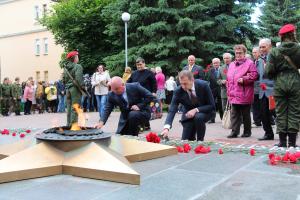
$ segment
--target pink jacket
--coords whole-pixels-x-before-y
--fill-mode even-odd
[[[230,62],[229,68],[227,74],[227,91],[228,99],[231,104],[250,104],[253,102],[254,96],[254,81],[256,81],[258,77],[258,73],[256,68],[255,65],[252,60],[248,59],[246,59],[239,61],[235,61],[231,63]],[[238,78],[243,78],[243,82],[242,84],[238,83]]]
[[[157,85],[157,89],[165,89],[165,75],[161,72],[157,74],[156,73],[155,79],[156,77]]]
[[[33,87],[30,87],[26,86],[24,92],[23,98],[26,100],[28,100],[32,101],[33,99],[33,91],[34,93]]]

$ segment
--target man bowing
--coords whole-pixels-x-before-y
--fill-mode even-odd
[[[194,79],[193,73],[187,70],[180,71],[179,78],[180,86],[176,88],[173,94],[173,98],[170,107],[165,123],[164,128],[162,132],[163,137],[167,137],[169,131],[172,126],[172,124],[174,117],[177,112],[179,103],[183,105],[184,110],[180,121],[183,127],[182,138],[184,140],[195,140],[197,134],[197,140],[203,141],[204,139],[206,127],[205,123],[211,119],[212,115],[215,110],[215,104],[213,96],[211,91],[207,82],[202,80]]]

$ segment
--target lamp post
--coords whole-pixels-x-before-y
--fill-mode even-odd
[[[125,24],[125,67],[129,66],[128,65],[128,59],[127,44],[127,24],[130,19],[130,14],[126,12],[124,12],[123,14],[122,12],[122,17],[121,17],[123,21]]]

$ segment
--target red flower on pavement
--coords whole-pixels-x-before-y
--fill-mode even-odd
[[[269,164],[273,165],[277,165],[277,161],[276,161],[275,157],[271,157],[273,158],[269,160]]]
[[[297,159],[295,155],[294,154],[290,154],[289,157],[290,162],[293,163],[297,163]]]
[[[152,132],[151,132],[147,134],[146,137],[147,142],[158,143],[160,143],[160,139],[158,135],[156,133]]]
[[[221,147],[218,151],[219,154],[223,154],[224,153]]]
[[[20,135],[21,138],[24,138],[25,136],[24,132],[23,134],[22,132]]]
[[[31,133],[31,130],[28,129],[27,131],[26,129],[26,133]]]
[[[275,160],[275,154],[273,153],[269,153],[269,158],[270,160],[274,158]]]
[[[15,132],[11,134],[13,135],[11,136],[14,136],[15,138],[16,134]]]
[[[176,146],[177,150],[179,153],[183,153],[184,151],[183,147],[179,146]]]
[[[282,161],[284,162],[288,162],[289,161],[289,157],[290,153],[288,152],[283,156]]]
[[[300,152],[295,152],[297,153],[294,153],[295,156],[298,160],[300,157]]]
[[[256,150],[251,148],[249,152],[251,156],[254,156],[256,152],[254,151]]]
[[[192,148],[191,147],[188,143],[187,143],[183,145],[184,153],[188,153]]]
[[[275,158],[276,161],[281,161],[282,159],[280,155],[277,155]]]
[[[260,86],[260,87],[264,92],[267,88],[267,87],[265,83],[261,83]]]
[[[210,152],[211,151],[210,147],[207,147],[207,148],[201,145],[197,146],[194,150],[194,152],[197,154],[205,154]]]
[[[9,135],[9,130],[7,129],[5,129],[1,131],[1,134],[4,135]]]

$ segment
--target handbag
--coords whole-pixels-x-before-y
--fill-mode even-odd
[[[274,96],[270,96],[268,97],[269,101],[269,110],[271,111],[275,109],[276,105],[275,104],[275,100]]]
[[[227,129],[231,129],[232,128],[231,123],[231,103],[230,105],[229,101],[227,101],[226,107],[224,112],[222,120],[222,124],[223,128]]]

